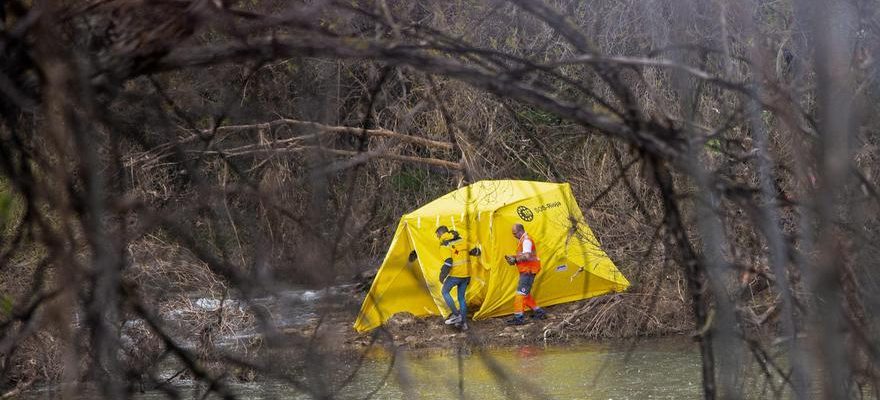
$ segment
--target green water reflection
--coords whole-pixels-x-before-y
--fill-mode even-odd
[[[414,356],[405,352],[399,353],[390,375],[385,379],[391,360],[390,356],[377,356],[367,361],[350,384],[341,388],[328,388],[309,395],[300,393],[282,384],[263,384],[238,387],[240,393],[251,399],[297,398],[302,399],[323,395],[333,398],[358,399],[374,392],[374,399],[455,399],[459,398],[480,399],[552,398],[565,399],[696,399],[701,397],[699,356],[692,342],[685,340],[655,340],[634,346],[628,343],[587,345],[572,347],[551,347],[529,346],[507,349],[463,351],[460,358],[455,350],[440,354]],[[459,365],[464,373],[459,375]]]
[[[483,355],[475,352],[462,358],[463,382],[459,382],[459,363],[455,354],[406,360],[393,381],[387,384],[377,394],[378,398],[409,398],[440,399],[459,398],[461,384],[465,398],[488,399],[536,398],[581,399],[687,399],[700,397],[700,375],[699,358],[692,343],[679,341],[667,342],[655,342],[633,348],[625,344],[551,348],[531,347],[486,351]],[[369,386],[369,379],[364,379],[363,389]]]

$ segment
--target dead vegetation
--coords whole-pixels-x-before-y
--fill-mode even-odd
[[[778,365],[760,346],[777,337],[792,357],[786,368],[766,368],[766,381],[784,380],[796,398],[812,397],[814,380],[823,398],[852,398],[857,388],[876,386],[876,322],[870,311],[877,302],[878,173],[876,120],[878,13],[869,1],[708,2],[695,0],[432,2],[378,0],[343,2],[69,1],[57,3],[5,2],[0,8],[0,312],[0,393],[13,393],[36,382],[97,383],[104,398],[128,398],[139,384],[166,389],[161,364],[169,363],[219,396],[230,396],[228,378],[259,373],[319,398],[326,395],[326,381],[311,375],[333,370],[334,343],[425,346],[418,335],[432,334],[442,346],[451,341],[426,320],[407,320],[365,337],[348,336],[344,316],[356,313],[359,297],[348,293],[318,308],[298,327],[279,327],[278,318],[313,306],[293,300],[278,312],[259,303],[294,286],[328,291],[374,265],[386,249],[398,216],[455,187],[481,179],[512,178],[570,182],[598,239],[635,287],[627,293],[556,308],[552,321],[511,331],[489,320],[480,327],[485,341],[627,337],[681,333],[692,335],[701,348],[703,396],[737,398],[745,362]],[[220,347],[221,338],[252,331],[258,335]]]

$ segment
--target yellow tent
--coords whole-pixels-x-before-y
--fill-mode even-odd
[[[448,315],[449,311],[440,293],[442,287],[438,277],[442,262],[439,242],[434,233],[441,224],[456,230],[469,242],[467,248],[480,247],[480,257],[470,257],[471,282],[465,294],[473,319],[481,319],[513,313],[514,292],[518,277],[516,268],[507,264],[502,256],[515,253],[518,241],[511,233],[512,224],[521,223],[536,243],[542,268],[535,281],[532,293],[539,305],[546,306],[578,300],[627,289],[629,283],[604,252],[585,221],[568,184],[506,180],[478,182],[451,192],[406,215],[401,218],[388,252],[363,303],[354,327],[359,332],[371,330],[381,325],[396,313],[407,312],[417,316]]]

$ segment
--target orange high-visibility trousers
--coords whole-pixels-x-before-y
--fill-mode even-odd
[[[518,314],[522,314],[525,310],[525,306],[532,310],[536,310],[538,308],[536,302],[531,294],[527,295],[516,294],[514,301],[514,311]]]

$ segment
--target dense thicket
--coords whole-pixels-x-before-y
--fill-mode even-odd
[[[753,363],[760,365],[775,393],[843,399],[876,389],[877,323],[869,311],[877,304],[878,174],[878,47],[880,43],[880,6],[869,0],[826,2],[817,0],[712,2],[699,0],[491,1],[260,1],[110,0],[51,4],[10,1],[0,6],[0,348],[0,389],[23,388],[36,380],[99,381],[107,398],[124,398],[138,382],[159,383],[158,364],[170,358],[212,391],[228,395],[223,377],[251,369],[288,382],[317,397],[329,397],[325,383],[295,366],[325,358],[309,332],[278,332],[270,316],[254,300],[299,284],[320,288],[346,283],[355,273],[374,268],[386,249],[398,216],[455,187],[482,179],[509,178],[570,182],[604,248],[635,285],[629,293],[571,310],[566,322],[548,328],[546,335],[633,336],[688,332],[700,343],[705,397],[737,398]],[[225,328],[260,331],[262,351],[245,346],[221,353],[210,344]],[[194,292],[241,299],[246,306],[174,315]],[[288,354],[287,368],[278,368],[277,352]]]

